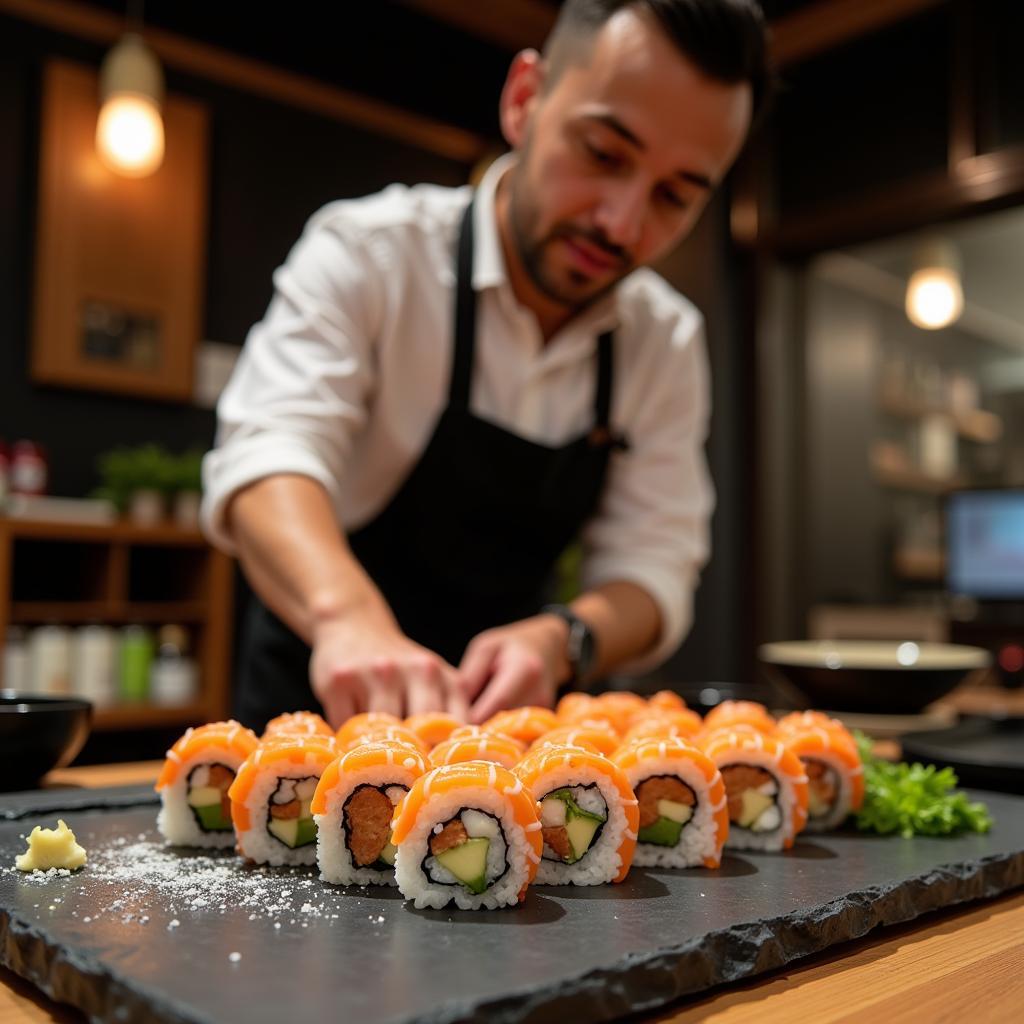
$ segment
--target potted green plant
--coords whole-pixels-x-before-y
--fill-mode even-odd
[[[191,450],[183,453],[174,460],[174,485],[175,489],[173,505],[174,520],[183,528],[194,529],[198,527],[201,495],[201,470],[203,455],[202,450]]]
[[[121,513],[141,525],[154,525],[163,519],[169,494],[173,489],[174,472],[173,461],[163,448],[153,443],[134,448],[118,448],[103,454],[98,463],[102,484],[98,494],[113,501]]]

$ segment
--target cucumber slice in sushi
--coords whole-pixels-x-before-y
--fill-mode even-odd
[[[662,816],[653,823],[638,830],[638,841],[666,847],[673,847],[678,844],[683,824],[666,817]]]
[[[205,806],[192,807],[198,817],[201,828],[206,832],[223,831],[230,831],[232,827],[230,817],[224,814],[222,804],[219,802]]]

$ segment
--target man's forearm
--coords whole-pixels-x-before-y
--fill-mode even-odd
[[[338,525],[328,495],[320,484],[306,476],[279,474],[260,480],[239,492],[229,506],[226,521],[248,581],[266,604],[297,634],[310,644],[319,625],[349,615],[364,615],[392,625],[395,621],[387,603],[351,552]]]
[[[597,658],[587,678],[598,678],[613,670],[618,666],[644,654],[654,646],[660,636],[662,625],[660,610],[652,597],[641,587],[628,581],[615,581],[585,592],[571,602],[572,611],[590,627],[595,637]],[[556,668],[556,682],[561,683],[570,678],[572,670],[564,655]],[[568,638],[568,627],[563,620],[551,615],[552,626],[562,634],[562,651]]]

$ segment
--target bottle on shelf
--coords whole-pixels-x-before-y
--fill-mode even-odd
[[[154,654],[152,634],[147,629],[139,625],[130,625],[122,628],[119,649],[119,666],[118,697],[125,703],[142,703],[148,700],[151,668]]]
[[[105,707],[116,703],[118,692],[118,634],[112,627],[92,623],[76,630],[72,646],[73,657],[71,679],[72,692],[77,696],[90,701],[98,707]]]
[[[175,625],[167,625],[160,629],[157,656],[152,665],[150,690],[152,703],[159,706],[185,706],[194,703],[198,695],[198,671],[196,663],[188,654],[188,635],[183,627]]]
[[[30,663],[30,692],[48,695],[58,695],[69,694],[71,687],[71,632],[67,627],[55,624],[49,624],[33,629],[29,641]]]
[[[18,692],[29,692],[31,684],[31,663],[26,631],[20,626],[12,626],[8,628],[3,654],[2,673],[0,677],[0,687]]]

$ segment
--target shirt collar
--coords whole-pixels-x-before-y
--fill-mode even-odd
[[[496,159],[485,172],[475,192],[473,214],[474,244],[472,282],[474,290],[479,291],[491,287],[500,287],[509,285],[506,265],[497,224],[495,201],[498,183],[516,161],[516,153],[509,152]],[[597,332],[614,328],[620,319],[619,296],[622,282],[571,322]]]

